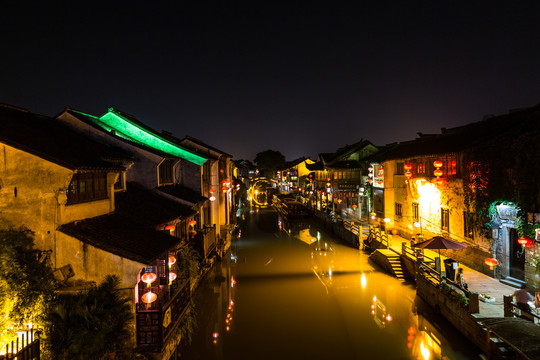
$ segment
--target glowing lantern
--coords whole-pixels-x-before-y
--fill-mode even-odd
[[[439,168],[443,166],[443,162],[439,160],[437,160],[433,163],[434,167]]]
[[[405,172],[405,176],[408,178],[410,178],[412,176],[412,172],[408,170]]]
[[[211,195],[209,198],[210,201],[215,201],[216,200],[215,196]]]
[[[498,260],[497,260],[493,258],[489,258],[485,259],[485,264],[489,266],[491,271],[492,269],[493,271],[493,267],[498,265]]]
[[[169,275],[169,280],[170,282],[174,281],[177,277],[177,274],[174,272],[170,272]]]
[[[156,294],[151,291],[148,292],[142,295],[141,299],[144,303],[149,304],[153,303],[157,298],[157,294]]]
[[[374,180],[370,179],[368,180],[371,185],[373,182],[373,181]]]
[[[407,170],[411,170],[412,168],[412,164],[408,163],[404,165],[404,169]]]
[[[374,169],[373,167],[370,167],[369,166],[368,171],[372,172]]]
[[[377,213],[373,212],[369,214],[371,215],[370,216],[374,218],[376,215],[376,214]]]
[[[438,169],[434,170],[434,175],[438,177],[442,176],[443,175],[443,171],[441,169]]]
[[[175,230],[175,225],[168,225],[165,227],[165,231],[166,230],[172,231]]]
[[[529,244],[529,239],[525,238],[519,238],[518,237],[517,242],[524,247],[525,246]]]
[[[369,173],[368,175],[370,178],[374,176],[373,173]]]
[[[174,256],[170,255],[168,258],[168,263],[169,267],[175,264],[176,262],[176,258]]]
[[[147,284],[148,287],[150,287],[150,284],[154,282],[157,278],[157,276],[155,273],[149,272],[144,274],[143,274],[141,278],[143,282]]]
[[[355,210],[357,207],[357,205],[352,205],[352,208]]]
[[[384,218],[384,222],[387,223],[388,223],[392,220],[389,218]]]
[[[197,222],[194,220],[192,220],[188,222],[188,225],[191,226],[195,226]]]

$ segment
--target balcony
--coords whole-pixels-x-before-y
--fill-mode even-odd
[[[190,281],[187,279],[183,281],[179,280],[172,284],[174,295],[165,304],[161,304],[155,309],[147,309],[143,306],[137,307],[136,318],[137,346],[142,349],[148,350],[152,352],[161,352],[164,344],[168,341],[172,332],[178,325],[182,319],[189,304],[191,295],[190,288]]]

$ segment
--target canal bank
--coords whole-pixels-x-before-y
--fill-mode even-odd
[[[461,264],[469,290],[463,289],[449,279],[442,281],[446,271],[444,264],[447,258],[434,251],[413,249],[409,241],[399,236],[385,233],[377,228],[371,227],[367,235],[361,230],[369,226],[366,222],[359,226],[359,231],[351,231],[350,222],[346,220],[337,222],[330,215],[314,210],[315,217],[344,241],[352,246],[365,249],[371,253],[370,258],[388,273],[400,278],[407,278],[415,281],[417,294],[483,351],[486,358],[505,359],[540,359],[540,326],[536,325],[540,319],[534,309],[532,314],[521,314],[510,295],[517,289]],[[443,267],[434,265],[440,261]],[[357,244],[355,238],[359,238]]]

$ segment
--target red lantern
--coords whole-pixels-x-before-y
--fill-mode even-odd
[[[408,178],[412,177],[412,172],[408,170],[405,172],[405,176]]]
[[[498,265],[498,260],[497,260],[493,258],[489,258],[485,259],[485,264],[489,266],[491,271],[492,269],[493,271],[493,267]]]
[[[412,168],[412,164],[408,163],[404,165],[404,169],[407,170],[411,170]]]
[[[377,215],[375,214],[377,213],[373,212],[369,214],[371,215],[370,216],[374,217]]]
[[[141,278],[143,282],[145,282],[147,285],[148,286],[157,279],[157,275],[155,273],[149,272],[144,274],[143,274]]]
[[[195,226],[197,222],[194,220],[192,220],[188,222],[188,225],[191,226]]]
[[[165,231],[166,230],[172,231],[175,230],[175,225],[168,225],[165,227]]]
[[[353,210],[355,210],[357,207],[357,205],[352,205]]]
[[[174,256],[170,255],[169,257],[168,255],[168,263],[169,267],[175,264],[176,262],[176,258]]]
[[[525,246],[529,244],[529,239],[525,238],[518,238],[517,241],[520,245]]]
[[[443,175],[443,171],[441,169],[437,169],[434,171],[434,175],[438,177],[442,176]]]
[[[141,299],[144,303],[149,304],[150,304],[156,300],[157,298],[157,294],[156,294],[151,291],[148,292],[142,295]]]
[[[443,166],[443,162],[439,160],[437,160],[433,163],[434,167],[439,168]]]

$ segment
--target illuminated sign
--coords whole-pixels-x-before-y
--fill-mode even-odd
[[[498,215],[501,220],[508,220],[515,221],[517,217],[518,209],[514,207],[506,205],[498,205],[496,206]]]

